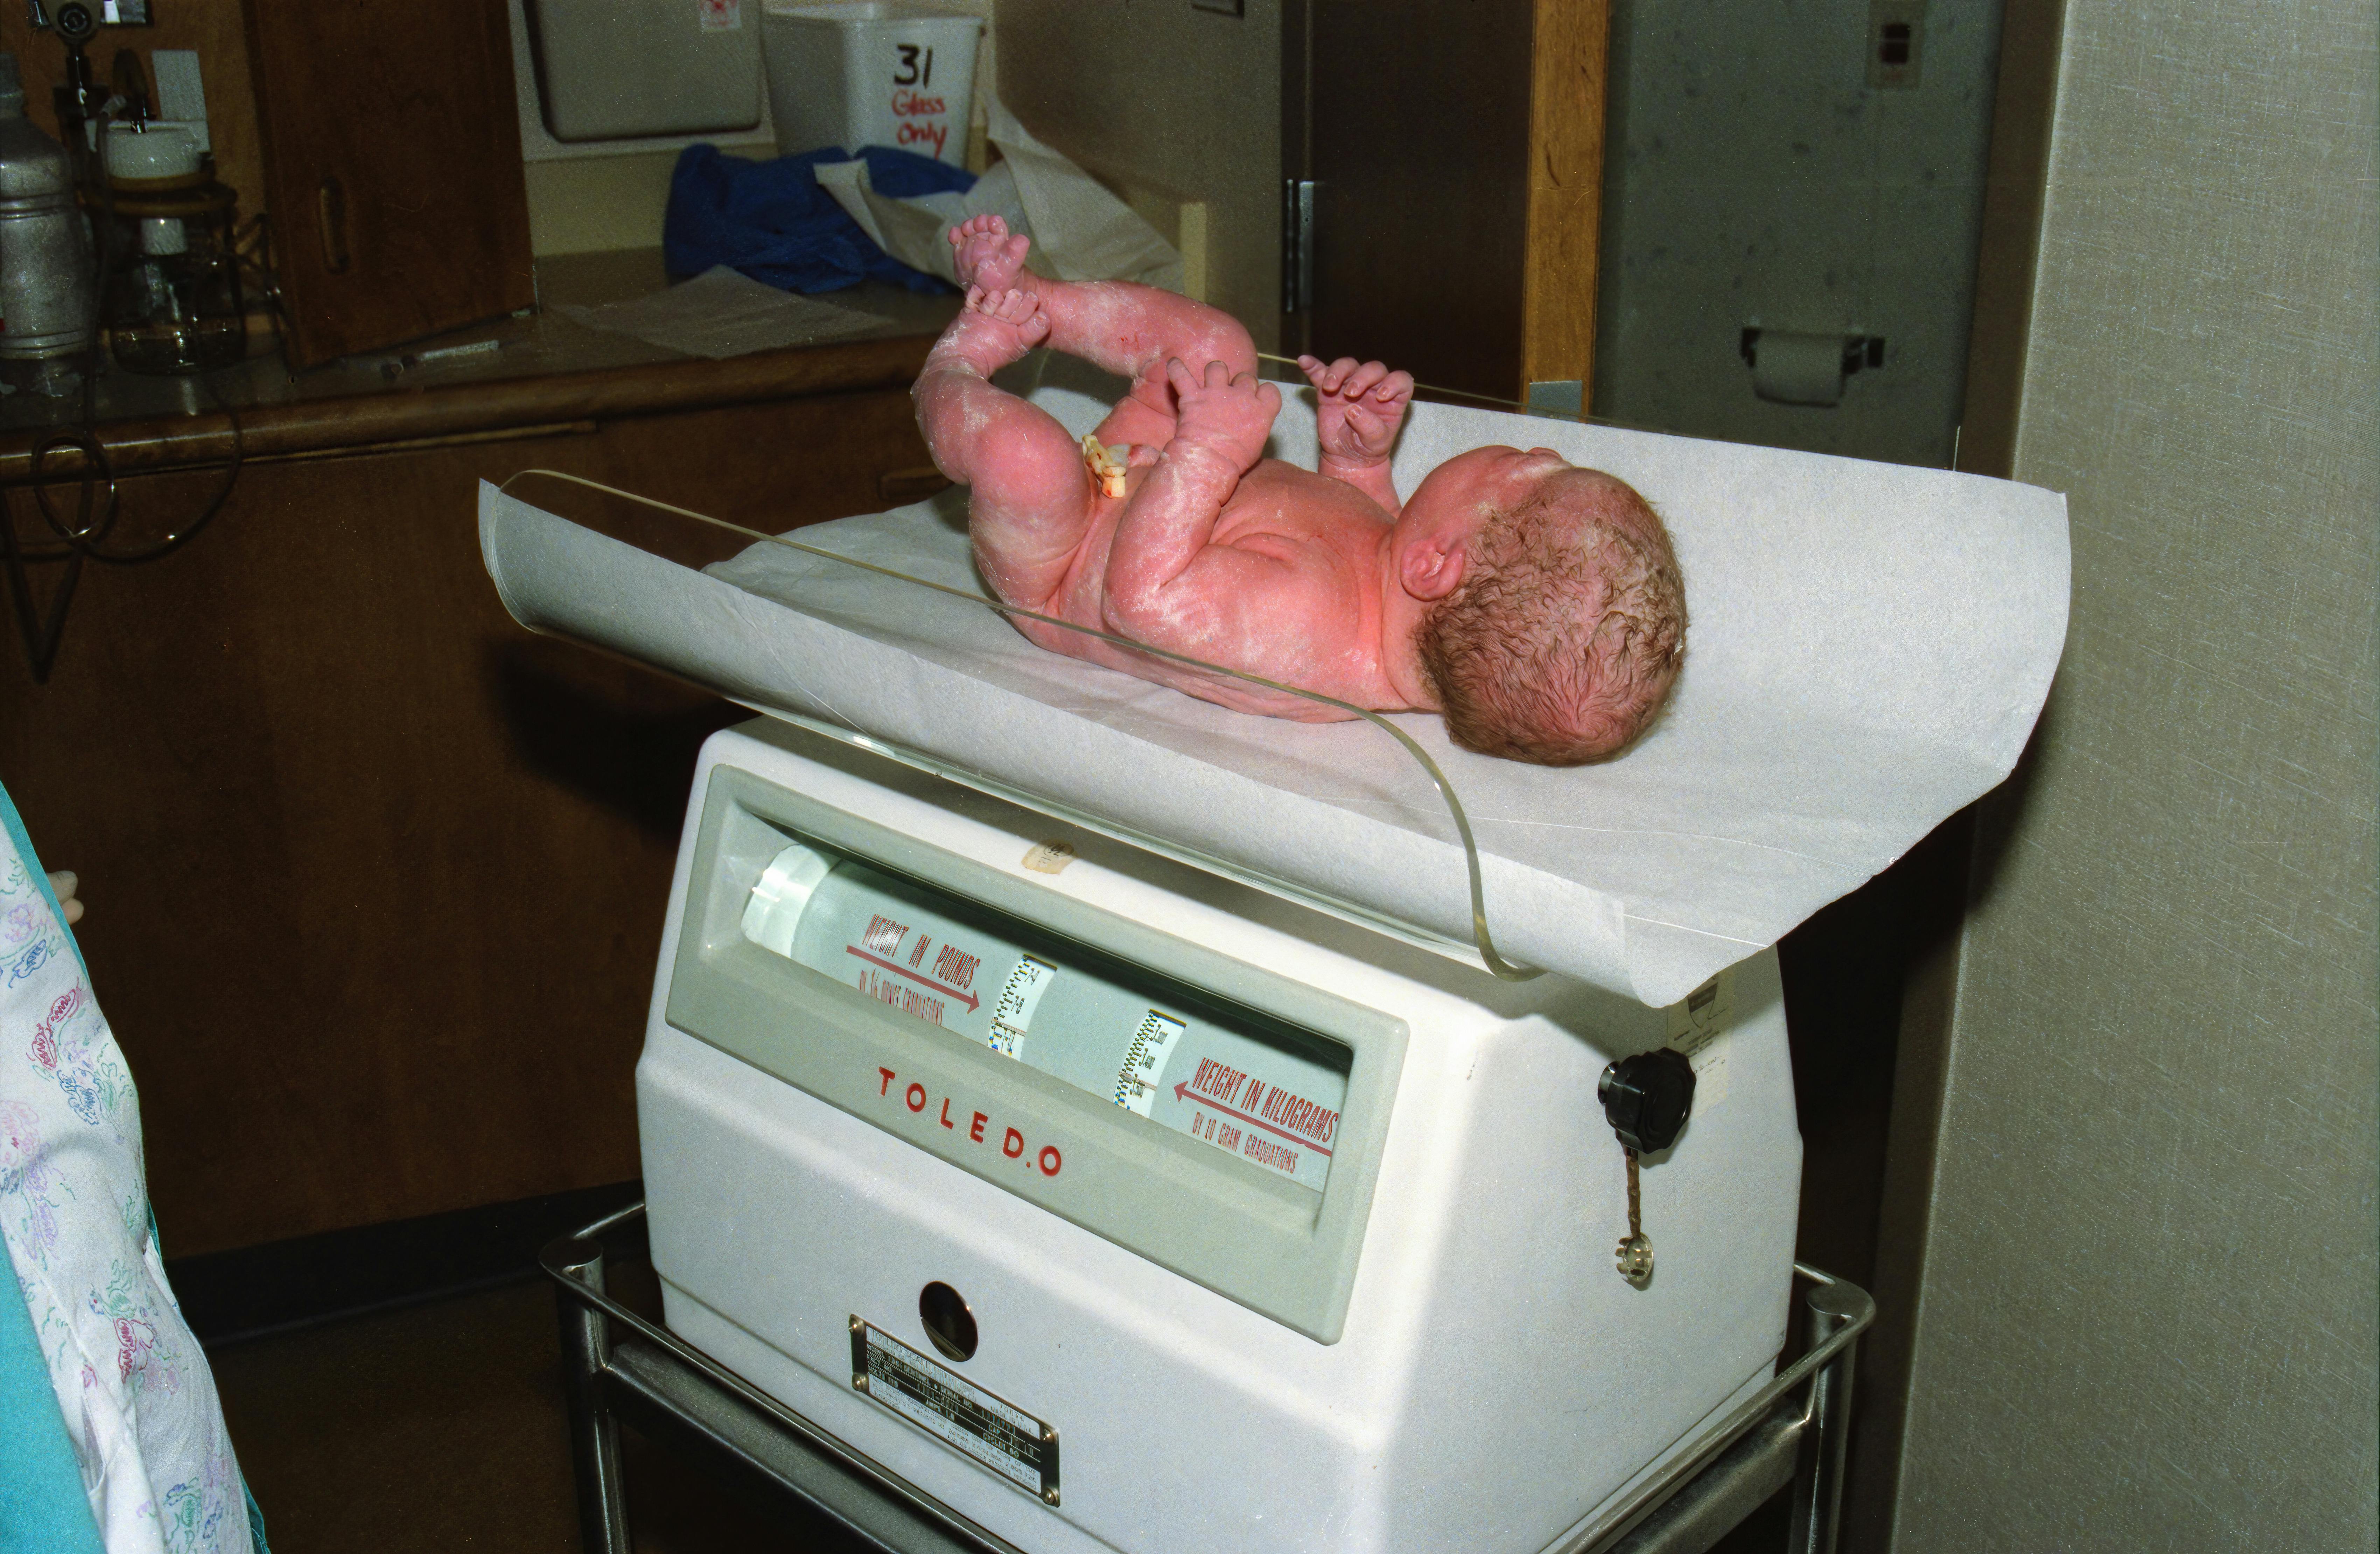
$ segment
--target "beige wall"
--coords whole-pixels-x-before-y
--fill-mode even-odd
[[[1001,98],[1027,128],[1118,191],[1171,239],[1178,235],[1172,214],[1184,201],[1204,205],[1206,299],[1240,318],[1264,348],[1276,348],[1280,332],[1281,0],[1248,0],[1242,18],[1193,10],[1186,0],[1157,0],[1126,6],[1115,0],[998,0],[992,25],[999,49]]]
[[[1894,1545],[1898,1549],[2372,1549],[2375,1536],[2375,1327],[2374,540],[2380,529],[2380,369],[2375,369],[2374,13],[2368,0],[2277,0],[2269,5],[2070,0],[2015,474],[2070,494],[2074,540],[2074,625],[2032,765],[1986,807],[1961,967],[1916,1335]]]
[[[660,247],[671,178],[679,152],[671,152],[536,162],[524,164],[533,254],[540,256]]]

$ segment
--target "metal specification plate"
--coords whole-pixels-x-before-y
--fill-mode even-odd
[[[1052,1506],[1060,1504],[1057,1433],[1054,1428],[968,1381],[938,1362],[880,1331],[856,1315],[849,1317],[854,1386],[906,1421],[988,1467],[1020,1488]]]

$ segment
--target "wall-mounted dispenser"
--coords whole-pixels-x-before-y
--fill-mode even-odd
[[[1882,368],[1886,359],[1883,337],[1827,333],[1814,334],[1747,326],[1741,334],[1739,352],[1752,373],[1755,396],[1778,404],[1833,408],[1841,402],[1846,380],[1864,369]]]

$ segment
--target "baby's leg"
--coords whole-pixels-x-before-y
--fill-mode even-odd
[[[1178,359],[1199,378],[1209,362],[1224,362],[1232,377],[1256,372],[1257,358],[1249,333],[1227,313],[1179,295],[1129,282],[1035,283],[1051,326],[1048,345],[1132,380],[1132,387],[1099,429],[1102,441],[1163,448],[1174,436],[1177,411],[1167,363]]]
[[[1005,602],[1039,611],[1063,581],[1090,521],[1093,490],[1079,445],[1047,412],[992,385],[988,378],[1038,344],[1049,329],[1033,297],[1017,290],[989,297],[971,287],[968,304],[933,347],[912,393],[934,464],[951,480],[970,488],[970,536],[986,579]]]
[[[1071,283],[1040,277],[1023,269],[1026,240],[1009,234],[1000,217],[981,214],[951,231],[961,284],[992,294],[1017,285],[1038,297],[1048,322],[1047,345],[1132,380],[1132,389],[1099,429],[1102,441],[1162,448],[1172,435],[1176,407],[1167,378],[1167,361],[1178,358],[1198,378],[1212,360],[1224,362],[1233,376],[1257,370],[1253,343],[1245,329],[1226,313],[1182,296],[1129,282]]]

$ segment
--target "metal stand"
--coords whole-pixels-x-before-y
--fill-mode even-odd
[[[902,1554],[1027,1554],[792,1411],[666,1329],[625,1309],[605,1293],[605,1236],[641,1220],[641,1202],[549,1244],[540,1260],[557,1287],[574,1456],[586,1554],[631,1554],[616,1439],[620,1419],[698,1453],[728,1460],[839,1524],[864,1547]],[[1805,1354],[1727,1417],[1692,1438],[1657,1474],[1621,1496],[1545,1554],[1702,1554],[1787,1484],[1794,1486],[1790,1554],[1832,1554],[1836,1545],[1857,1339],[1876,1316],[1872,1298],[1848,1282],[1797,1263],[1795,1272],[1813,1286],[1805,1295]]]

